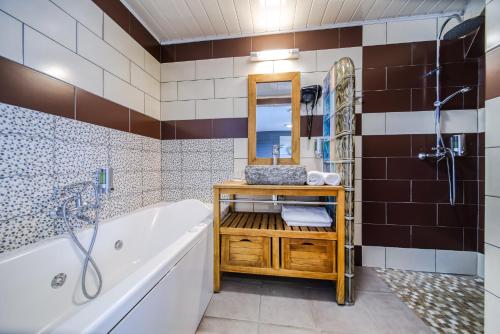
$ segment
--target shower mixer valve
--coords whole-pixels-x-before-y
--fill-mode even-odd
[[[64,214],[63,209],[68,214],[74,213],[77,217],[88,218],[83,215],[85,211],[99,209],[100,205],[100,199],[102,195],[110,194],[110,192],[114,190],[113,185],[113,177],[112,168],[106,167],[97,169],[95,180],[93,181],[79,182],[70,184],[62,188],[62,193],[69,193],[70,195],[69,199],[74,206],[71,208],[63,208],[62,204],[49,213],[54,218],[62,218]],[[89,188],[93,188],[96,197],[94,203],[89,203],[83,200],[83,195],[87,190]]]

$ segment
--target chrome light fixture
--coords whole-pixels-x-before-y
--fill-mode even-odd
[[[295,48],[293,49],[278,49],[274,50],[256,51],[250,53],[250,60],[254,62],[263,61],[277,60],[290,59],[299,59],[299,49]]]

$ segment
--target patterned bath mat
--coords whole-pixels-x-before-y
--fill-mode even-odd
[[[483,280],[477,277],[445,274],[417,272],[391,269],[376,269],[377,273],[400,299],[404,302],[427,324],[437,333],[484,333],[484,301]]]

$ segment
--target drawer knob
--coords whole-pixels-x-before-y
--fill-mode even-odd
[[[311,245],[312,247],[313,243],[309,242],[303,242],[302,245]]]
[[[241,239],[240,242],[252,242],[248,239]]]

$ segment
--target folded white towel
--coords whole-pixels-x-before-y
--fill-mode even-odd
[[[339,174],[335,173],[323,173],[323,176],[325,184],[333,186],[336,186],[340,184],[341,180],[341,178]]]
[[[324,207],[293,206],[283,205],[281,215],[284,221],[290,226],[313,226],[326,227],[331,225],[332,219],[328,214]]]
[[[287,220],[289,221],[285,221],[288,226],[296,226],[301,227],[299,226],[306,227],[331,227],[331,223],[315,223],[301,222],[291,221]]]
[[[309,171],[307,174],[307,184],[313,186],[320,186],[325,184],[323,173],[318,171]]]

